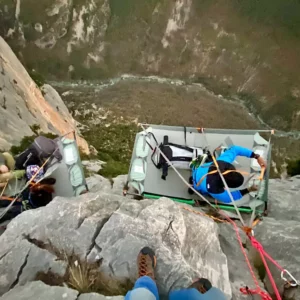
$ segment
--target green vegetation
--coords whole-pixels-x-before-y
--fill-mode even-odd
[[[272,125],[287,131],[291,130],[293,126],[293,117],[294,113],[298,111],[300,108],[299,98],[294,97],[290,95],[285,96],[282,100],[277,102],[269,109],[262,115],[265,120]],[[274,120],[271,124],[270,119]]]
[[[50,242],[46,244],[38,240],[30,238],[29,236],[25,236],[26,239],[36,245],[41,249],[45,249],[57,257],[61,261],[65,262],[67,266],[65,274],[61,276],[55,274],[48,270],[47,273],[41,272],[38,273],[35,278],[36,281],[41,281],[50,286],[67,286],[76,290],[81,294],[84,293],[98,293],[107,296],[125,295],[127,291],[132,289],[133,284],[129,278],[122,278],[122,279],[113,277],[106,274],[101,267],[102,260],[90,264],[86,259],[84,260],[73,254],[68,254],[54,247]]]
[[[253,113],[256,115],[259,115],[259,113],[261,110],[261,103],[260,103],[258,98],[255,94],[251,93],[243,92],[238,92],[237,95],[238,99],[242,100],[247,108]]]
[[[4,37],[7,33],[7,28],[12,28],[14,27],[15,19],[15,5],[14,1],[8,0],[0,0],[0,11],[5,5],[7,14],[3,14],[1,11],[0,26],[0,36]]]
[[[45,79],[41,74],[34,70],[30,71],[28,71],[29,74],[32,79],[37,85],[39,88],[43,86],[45,83]]]
[[[20,13],[20,17],[24,23],[25,24],[29,24],[42,23],[42,24],[45,22],[46,12],[53,2],[54,1],[48,0],[39,1],[33,0],[26,0],[26,5],[22,3]]]
[[[151,15],[154,8],[161,0],[148,0],[144,2],[139,0],[110,0],[109,2],[112,16],[114,16],[120,18],[127,18],[129,17],[138,11],[140,15],[142,13],[144,18],[148,15],[152,16]]]
[[[300,2],[297,0],[261,0],[257,1],[241,0],[233,0],[236,6],[242,13],[250,18],[255,21],[271,26],[281,27],[287,29],[287,31],[299,37],[300,35]]]
[[[102,125],[98,125],[83,133],[84,138],[99,151],[98,158],[106,163],[103,168],[98,173],[103,176],[108,178],[112,178],[122,174],[127,174],[131,157],[134,139],[136,134],[138,130],[136,125],[132,124],[112,124],[108,127]]]
[[[300,159],[296,160],[289,160],[288,162],[287,171],[288,175],[292,176],[299,175],[300,175]]]
[[[35,133],[33,134],[38,135],[40,130],[40,126],[41,125],[35,124],[31,126],[30,125],[30,129]]]
[[[67,272],[68,276],[67,283],[70,287],[76,290],[80,293],[98,293],[107,296],[125,295],[127,291],[132,289],[133,285],[131,281],[128,279],[121,281],[106,275],[103,271],[99,270],[100,263],[95,263],[91,264],[86,261],[87,260],[83,261],[78,259],[73,258],[69,259]]]
[[[219,94],[227,98],[228,98],[232,95],[232,91],[233,91],[231,86],[225,83],[218,82],[216,79],[203,76],[199,76],[192,80],[192,82],[201,84],[207,89],[211,91],[216,95],[220,95]]]

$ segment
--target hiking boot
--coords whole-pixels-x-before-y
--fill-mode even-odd
[[[138,266],[138,274],[139,278],[144,276],[148,276],[155,280],[155,276],[154,273],[156,265],[156,257],[154,252],[151,248],[147,247],[144,247],[140,252],[138,256],[137,262]]]
[[[199,292],[203,294],[207,292],[212,286],[211,282],[207,279],[203,278],[200,278],[193,282],[192,285],[189,286],[189,289],[194,288],[198,290]]]

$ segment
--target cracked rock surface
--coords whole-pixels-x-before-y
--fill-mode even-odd
[[[140,249],[147,245],[155,249],[158,257],[157,280],[161,293],[165,294],[171,289],[187,287],[193,279],[199,276],[210,278],[213,284],[221,289],[230,297],[231,293],[227,263],[227,259],[221,249],[218,237],[219,231],[218,226],[210,219],[183,210],[181,206],[168,199],[163,198],[159,201],[151,200],[137,201],[115,195],[102,192],[86,194],[76,198],[65,198],[57,197],[46,207],[22,213],[10,223],[6,231],[0,238],[1,247],[0,252],[0,289],[1,295],[16,287],[3,297],[7,297],[14,291],[20,291],[20,286],[33,281],[39,272],[45,273],[49,270],[56,274],[62,275],[66,268],[66,264],[55,255],[60,252],[69,255],[73,253],[92,262],[98,260],[103,260],[101,269],[119,278],[126,277],[134,281],[137,275],[136,258]],[[97,295],[89,295],[85,298],[81,294],[79,300],[101,300]],[[62,299],[53,297],[50,299]]]
[[[43,94],[36,84],[31,78],[21,63],[6,42],[0,36],[0,111],[1,115],[0,120],[0,149],[8,150],[11,146],[19,143],[26,136],[31,136],[34,134],[32,130],[32,125],[39,125],[42,132],[50,132],[64,134],[74,130],[78,132],[76,128],[76,122],[72,117],[60,96],[50,85],[43,85]],[[89,153],[87,142],[78,135],[78,143],[85,153]]]
[[[30,282],[24,286],[20,286],[13,289],[4,295],[0,299],[3,300],[17,300],[15,299],[30,300],[34,299],[37,300],[51,300],[56,299],[73,300],[77,300],[78,292],[74,290],[64,287],[49,286],[39,281],[36,282]]]
[[[93,174],[93,175],[87,178],[87,183],[89,190],[90,191],[94,193],[103,191],[108,192],[121,196],[123,195],[123,190],[125,185],[127,181],[127,175],[120,175],[110,180],[102,176],[97,174]]]
[[[59,299],[68,300],[121,300],[125,298],[123,296],[107,297],[99,294],[93,293],[88,293],[79,295],[78,291],[65,287],[53,286],[49,286],[40,281],[36,281],[34,282],[30,282],[23,286],[19,286],[8,292],[1,297],[0,298],[2,300],[17,300],[15,299],[30,300],[34,299],[37,300],[61,300]]]

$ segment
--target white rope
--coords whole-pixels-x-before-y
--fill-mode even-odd
[[[189,188],[203,200],[207,203],[213,208],[217,211],[217,209],[211,204],[209,200],[208,200],[190,185],[185,179],[174,166],[166,156],[159,148],[160,147],[155,146],[155,149],[159,151],[159,152],[165,160],[175,172],[180,178],[187,186]],[[140,125],[144,131],[145,129],[143,125],[144,124],[140,124]]]
[[[165,160],[169,165],[175,172],[186,185],[189,188],[204,201],[209,204],[212,208],[218,211],[210,202],[209,200],[208,200],[196,190],[195,190],[193,186],[191,186],[179,172],[165,155],[159,148],[159,147],[155,146],[156,150],[160,151],[159,152]],[[243,226],[245,226],[245,223],[237,206],[235,202],[228,186],[225,180],[223,175],[220,170],[218,164],[216,166],[219,174],[221,178],[227,192],[235,209],[240,220]],[[202,131],[208,150],[212,153],[210,154],[214,157],[209,145],[203,128],[202,127]],[[143,126],[150,126],[146,124],[139,124],[144,131],[146,131],[145,127]],[[269,141],[270,143],[271,138],[271,136]],[[249,226],[251,227],[252,223]]]
[[[43,167],[47,164],[50,159],[58,149],[57,147],[54,152],[51,155],[43,164],[38,170],[32,177],[25,185],[21,191],[18,194],[5,209],[0,216],[0,221],[4,216],[10,209],[22,193],[30,184],[35,178]],[[37,183],[41,181],[43,178],[42,179],[41,178]]]

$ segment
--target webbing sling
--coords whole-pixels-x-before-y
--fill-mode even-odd
[[[209,172],[203,175],[196,185],[196,187],[199,187],[205,178],[205,177],[209,175],[218,173],[218,170],[214,170],[214,171]],[[228,170],[221,174],[224,175],[228,174],[234,172],[235,172],[239,173],[243,175],[250,175],[250,173],[248,172],[242,171],[232,170]]]

